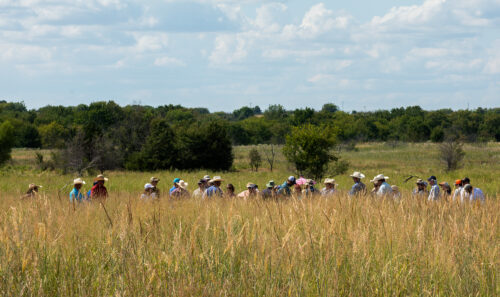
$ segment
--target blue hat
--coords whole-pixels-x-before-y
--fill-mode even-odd
[[[292,182],[293,183],[297,182],[296,181],[296,178],[294,176],[290,176],[288,179],[288,181]]]
[[[173,181],[173,183],[179,183],[180,182],[180,178],[175,178]]]
[[[430,176],[428,179],[428,181],[435,180],[436,182],[437,178],[434,176]]]

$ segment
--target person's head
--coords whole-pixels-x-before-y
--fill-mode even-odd
[[[331,178],[326,178],[328,179],[325,179],[324,183],[326,188],[329,189],[333,189],[335,185],[335,180]]]
[[[85,180],[84,182],[81,178],[78,178],[74,180],[74,188],[78,190],[80,190],[82,187],[84,183],[85,185]]]
[[[465,177],[462,181],[462,185],[464,186],[465,185],[470,184],[470,179],[467,177]]]
[[[454,184],[455,184],[455,188],[463,187],[462,186],[462,181],[463,180],[459,179],[457,180],[456,180]]]
[[[273,189],[275,185],[275,184],[274,180],[269,181],[266,185],[266,187],[269,189]]]
[[[206,182],[206,180],[202,179],[201,178],[198,182],[198,187],[201,189],[205,188]]]
[[[451,192],[451,188],[450,185],[446,182],[442,182],[438,184],[440,185],[439,186],[444,190],[442,191]]]
[[[250,194],[254,194],[255,193],[257,188],[255,184],[251,183],[248,183],[247,186],[247,190],[248,190]]]
[[[383,183],[389,178],[383,175],[384,174],[380,174],[375,177],[374,178],[372,181],[376,187],[377,187],[383,184]]]
[[[416,183],[418,189],[421,190],[425,190],[425,189],[427,185],[427,183],[421,179],[418,179]]]
[[[173,181],[173,183],[174,187],[178,188],[179,187],[178,183],[182,180],[179,178],[175,178]]]
[[[106,178],[102,175],[98,175],[94,180],[94,182],[95,182],[99,185],[101,186],[104,185],[105,181],[108,181],[108,178]]]
[[[471,192],[472,194],[473,187],[469,184],[468,184],[464,186],[464,191],[465,191],[470,194]]]
[[[155,177],[152,177],[150,180],[150,184],[154,187],[156,187],[158,183],[158,182],[161,180]]]
[[[392,185],[391,187],[392,191],[396,194],[400,192],[399,189],[399,187],[395,185]]]
[[[146,183],[148,184],[145,184],[144,188],[144,192],[146,193],[150,193],[152,192],[154,187],[151,183]]]
[[[437,182],[437,178],[435,176],[431,176],[426,180],[430,183],[429,184],[433,186],[434,184],[435,186]]]
[[[292,186],[296,184],[296,180],[294,176],[290,176],[287,180],[287,182],[288,186]]]
[[[235,190],[234,185],[232,184],[227,184],[226,188],[229,194],[234,194]]]
[[[350,175],[353,179],[354,182],[357,183],[361,181],[361,179],[365,178],[365,175],[359,172],[355,172],[351,175]]]
[[[28,192],[31,193],[33,192],[38,193],[39,189],[39,188],[43,187],[38,185],[32,183],[32,184],[29,185],[29,187]]]
[[[210,182],[214,185],[212,186],[219,187],[220,187],[223,180],[222,179],[220,176],[214,176],[212,180]]]

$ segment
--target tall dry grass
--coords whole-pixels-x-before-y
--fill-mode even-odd
[[[499,223],[500,203],[498,199],[489,200],[483,205],[462,205],[444,202],[429,203],[406,196],[399,202],[369,198],[351,199],[342,194],[330,199],[312,199],[280,201],[198,200],[143,202],[123,191],[110,197],[104,204],[109,215],[109,221],[100,203],[85,203],[72,207],[65,196],[47,195],[35,200],[19,200],[18,196],[2,194],[0,205],[0,296],[301,296],[496,296],[500,293],[499,276]]]

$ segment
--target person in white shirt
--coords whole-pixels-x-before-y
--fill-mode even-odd
[[[391,188],[393,192],[393,197],[396,201],[397,200],[401,198],[401,193],[398,186],[394,185],[392,185]]]
[[[440,192],[440,191],[439,187],[437,183],[437,178],[434,176],[432,176],[428,178],[428,181],[431,186],[430,193],[429,191],[428,201],[435,201],[439,200]]]
[[[465,192],[464,187],[465,189],[465,186],[470,184],[470,179],[468,177],[464,177],[466,178],[462,179],[462,188],[460,192],[460,195],[461,201],[464,201]]]
[[[386,180],[390,178],[383,175],[384,174],[380,174],[376,176],[375,176],[373,180],[370,182],[374,183],[375,187],[378,187],[376,194],[379,197],[384,197],[392,194],[393,191],[391,187],[386,181]]]
[[[461,201],[462,203],[467,201],[472,202],[480,201],[482,204],[485,200],[485,198],[484,194],[481,189],[472,187],[469,183],[463,189],[464,194]]]
[[[321,197],[326,198],[333,196],[335,193],[335,179],[330,178],[326,178],[324,182],[325,187],[320,191]]]
[[[461,197],[462,184],[462,180],[460,179],[459,179],[455,181],[455,189],[452,197],[452,201],[455,201]]]
[[[144,185],[144,191],[141,195],[141,199],[144,200],[152,200],[158,198],[157,194],[154,191],[154,187],[152,184],[148,183]]]

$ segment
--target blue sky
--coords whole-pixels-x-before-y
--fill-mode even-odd
[[[179,0],[129,1],[115,0],[0,0],[0,100],[24,101],[30,109],[46,105],[73,105],[100,100],[113,100],[123,105],[137,103],[150,105],[179,104],[190,107],[207,107],[212,111],[230,111],[245,105],[258,105],[264,109],[270,104],[281,104],[290,109],[309,106],[318,109],[325,103],[334,102],[346,111],[383,109],[420,104],[424,109],[494,107],[500,107],[500,0],[413,0],[339,1]]]

